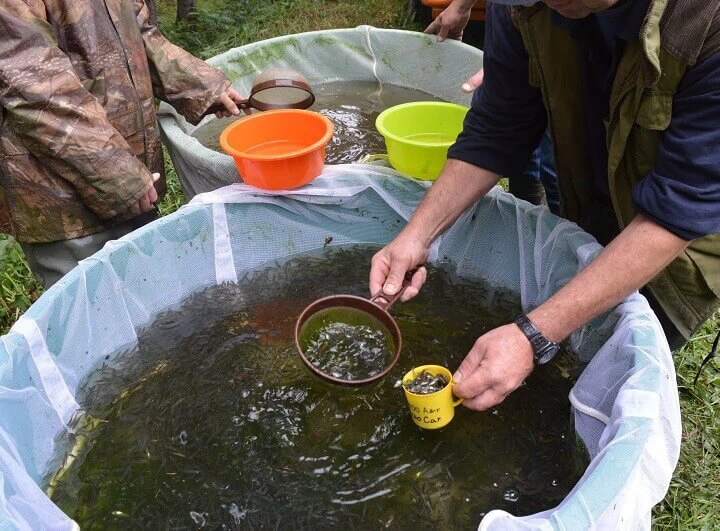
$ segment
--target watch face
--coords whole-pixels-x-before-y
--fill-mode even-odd
[[[546,346],[543,350],[538,352],[535,358],[537,364],[544,364],[548,362],[556,355],[560,348],[558,344],[551,344]]]
[[[534,362],[537,364],[544,364],[551,360],[556,354],[560,348],[558,343],[548,341],[535,327],[529,319],[524,314],[515,321],[516,324],[528,339],[534,351]]]

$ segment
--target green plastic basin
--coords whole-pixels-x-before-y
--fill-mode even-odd
[[[439,176],[446,161],[449,147],[455,142],[463,127],[463,121],[469,108],[456,104],[440,102],[413,102],[392,107],[381,113],[376,120],[376,127],[385,140],[390,164],[398,171],[420,180],[434,180]]]

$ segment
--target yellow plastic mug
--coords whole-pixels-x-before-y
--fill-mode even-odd
[[[463,399],[454,399],[452,391],[454,385],[450,371],[444,367],[436,365],[427,365],[414,368],[405,375],[402,381],[405,393],[409,406],[411,417],[418,426],[425,429],[438,429],[447,425],[454,418],[454,408],[461,403]],[[429,394],[422,395],[409,392],[404,386],[407,382],[417,377],[424,369],[434,376],[441,375],[445,376],[449,384],[439,391]]]

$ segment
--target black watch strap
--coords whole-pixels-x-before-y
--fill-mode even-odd
[[[525,335],[533,347],[534,353],[534,361],[536,365],[547,363],[556,355],[560,347],[559,343],[550,341],[545,338],[526,315],[522,315],[516,319],[515,323]]]

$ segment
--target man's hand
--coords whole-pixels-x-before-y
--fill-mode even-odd
[[[484,79],[484,70],[480,69],[477,73],[470,77],[461,87],[462,91],[466,93],[472,93],[483,83]]]
[[[395,295],[401,288],[406,272],[423,264],[427,260],[431,243],[467,209],[498,182],[501,176],[462,161],[449,159],[441,175],[426,194],[405,229],[389,244],[373,257],[370,276],[370,292],[375,296],[381,289],[385,295]],[[401,300],[406,301],[415,296],[425,281],[427,273],[425,267],[420,267],[413,277],[410,285],[403,294]]]
[[[221,94],[218,99],[213,105],[222,104],[225,108],[225,110],[216,112],[215,115],[218,118],[233,116],[239,116],[241,112],[237,105],[246,101],[238,92],[231,87],[229,87],[226,91]],[[248,110],[244,109],[245,113],[248,114]]]
[[[391,296],[396,294],[401,289],[405,275],[410,270],[421,265],[427,260],[429,251],[427,247],[421,240],[410,235],[401,234],[393,241],[374,255],[371,265],[370,280],[371,295],[375,295],[381,291],[386,295]],[[400,301],[407,301],[418,294],[427,277],[427,271],[425,267],[419,267],[412,277],[411,282],[401,297]]]
[[[438,42],[442,42],[448,37],[457,40],[462,40],[463,32],[469,21],[472,7],[476,0],[454,0],[450,5],[437,16],[435,20],[423,31],[428,34],[433,34],[437,33],[437,38]]]
[[[620,302],[631,293],[646,284],[681,252],[687,247],[688,243],[639,213],[628,226],[587,266],[548,300],[528,314],[531,321],[548,340],[558,342],[563,340],[575,330]],[[464,404],[471,409],[482,410],[496,405],[517,388],[533,369],[533,349],[523,333],[515,324],[509,324],[491,331],[480,338],[452,378],[457,382],[453,392],[459,397],[466,398]]]
[[[155,204],[158,200],[158,196],[157,192],[155,188],[155,184],[159,181],[160,177],[160,173],[152,173],[153,181],[153,186],[138,200],[137,207],[140,213],[150,212],[156,208],[156,204]]]
[[[455,395],[465,399],[463,405],[471,409],[480,411],[488,409],[502,402],[506,397],[520,386],[534,368],[532,347],[522,331],[514,324],[508,324],[495,329],[480,337],[453,376],[453,380],[456,384],[453,390]]]

